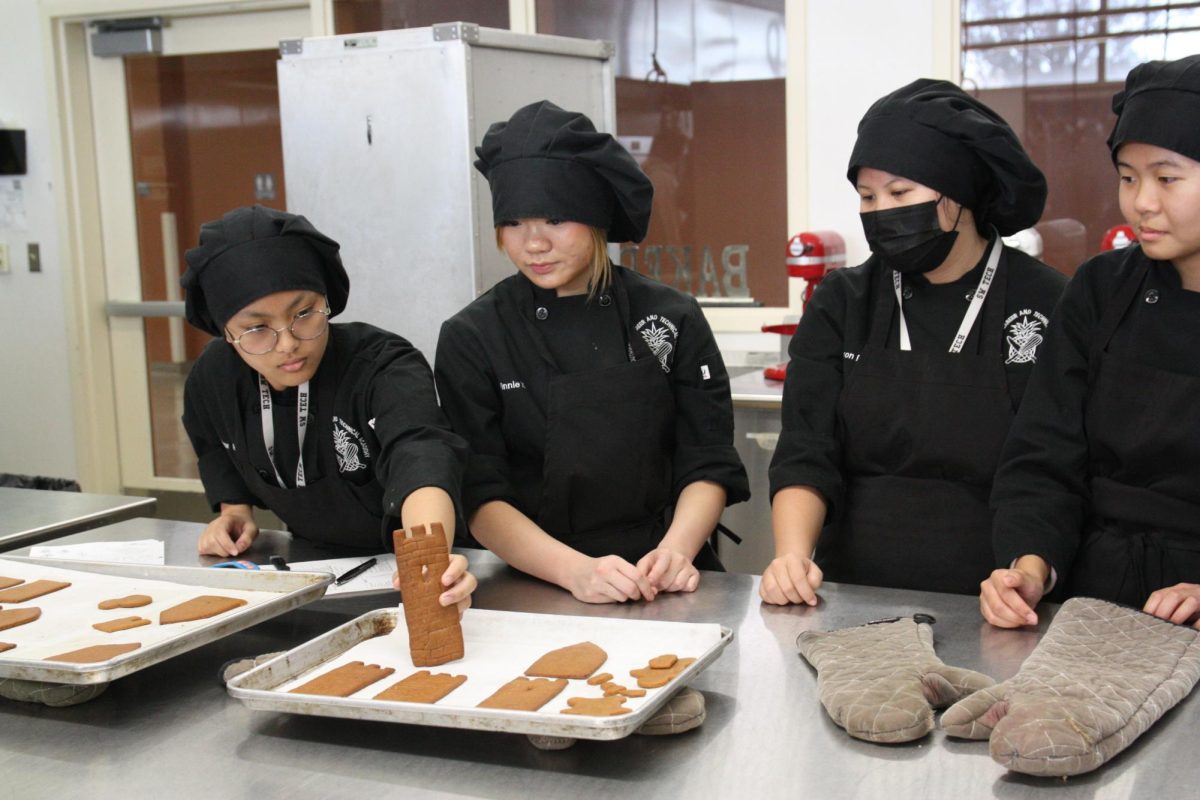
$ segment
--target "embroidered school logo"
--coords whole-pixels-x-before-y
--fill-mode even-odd
[[[367,465],[365,461],[370,458],[369,448],[363,438],[356,429],[335,415],[333,419],[333,441],[339,467],[339,471],[343,473],[366,469]]]
[[[1008,344],[1008,353],[1005,364],[1035,363],[1037,349],[1044,339],[1043,333],[1048,325],[1048,320],[1043,314],[1027,309],[1022,309],[1005,320],[1006,340]]]
[[[677,326],[667,318],[651,313],[641,320],[634,326],[636,331],[640,333],[643,339],[660,363],[664,372],[670,373],[673,353],[678,334]]]

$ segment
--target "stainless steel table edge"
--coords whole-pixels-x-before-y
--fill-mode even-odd
[[[109,508],[79,515],[60,523],[51,523],[14,534],[0,535],[0,549],[8,551],[40,543],[76,533],[142,516],[151,515],[156,507],[157,499],[152,497],[130,496],[118,496],[130,502],[116,508]]]

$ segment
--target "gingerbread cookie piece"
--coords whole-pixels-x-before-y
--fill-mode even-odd
[[[112,633],[151,624],[151,620],[137,616],[129,616],[94,624],[92,627],[103,632]]]
[[[152,597],[145,595],[136,594],[124,597],[105,600],[100,602],[97,607],[101,610],[126,609],[141,607],[152,603]]]
[[[589,685],[601,685],[612,680],[614,676],[608,672],[594,675],[586,680]]]
[[[394,668],[371,665],[366,665],[361,661],[355,661],[334,669],[298,687],[291,689],[289,693],[309,694],[340,697],[347,697],[368,686],[394,673]]]
[[[678,660],[677,656],[670,654],[666,654],[650,659],[647,665],[653,669],[671,669]]]
[[[212,595],[203,595],[184,602],[161,612],[159,621],[160,625],[179,623],[208,618],[224,613],[247,604],[247,600],[229,597]]]
[[[624,706],[625,698],[619,695],[612,695],[598,698],[571,697],[567,701],[569,707],[559,712],[563,714],[594,716],[613,716],[631,713],[632,709]]]
[[[432,674],[427,670],[422,670],[405,678],[374,697],[377,700],[381,700],[432,704],[439,701],[467,680],[466,676],[457,676],[446,673]]]
[[[568,684],[567,680],[534,679],[519,677],[506,684],[479,704],[479,708],[489,708],[528,711],[536,711],[564,690]]]
[[[592,642],[584,642],[551,651],[541,657],[525,670],[525,675],[535,677],[578,679],[589,678],[607,659],[607,653]]]
[[[0,610],[0,630],[4,630],[26,624],[35,621],[41,616],[41,612],[40,608],[32,607],[34,608],[25,608]]]
[[[638,679],[638,686],[644,689],[663,687],[682,672],[686,667],[695,662],[696,658],[687,658],[679,659],[674,656],[661,656],[651,660],[649,665],[645,668],[640,668],[629,671],[632,676]],[[652,665],[656,662],[665,664],[668,659],[672,659],[668,668],[657,668]]]
[[[449,554],[443,529],[440,523],[433,523],[427,532],[425,525],[417,525],[407,531],[399,530],[392,533],[405,620],[408,629],[411,659],[415,666],[436,666],[462,658],[464,654],[463,636],[457,607],[440,605],[439,597],[444,590],[440,580],[449,565]]]
[[[12,643],[0,642],[0,654],[12,649],[17,646]]]
[[[0,591],[0,603],[19,603],[61,590],[73,585],[69,582],[63,582],[48,580],[39,580],[22,584],[15,587]]]
[[[5,577],[0,575],[0,590],[7,589],[25,582],[24,579]]]
[[[141,643],[128,643],[126,644],[118,644],[98,645],[84,648],[44,659],[48,661],[75,663],[90,663],[103,662],[140,648]]]

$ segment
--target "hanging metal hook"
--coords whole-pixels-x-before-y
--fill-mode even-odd
[[[667,74],[657,59],[659,26],[658,0],[654,0],[653,4],[654,22],[653,30],[654,32],[653,44],[651,56],[652,66],[643,80],[667,83]]]

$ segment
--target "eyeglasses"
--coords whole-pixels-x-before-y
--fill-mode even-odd
[[[328,327],[328,319],[332,311],[327,307],[323,309],[308,309],[296,315],[290,325],[276,330],[266,326],[255,327],[234,338],[226,329],[232,341],[246,353],[250,355],[262,355],[270,352],[275,348],[280,331],[286,330],[298,340],[313,340],[323,335]]]

